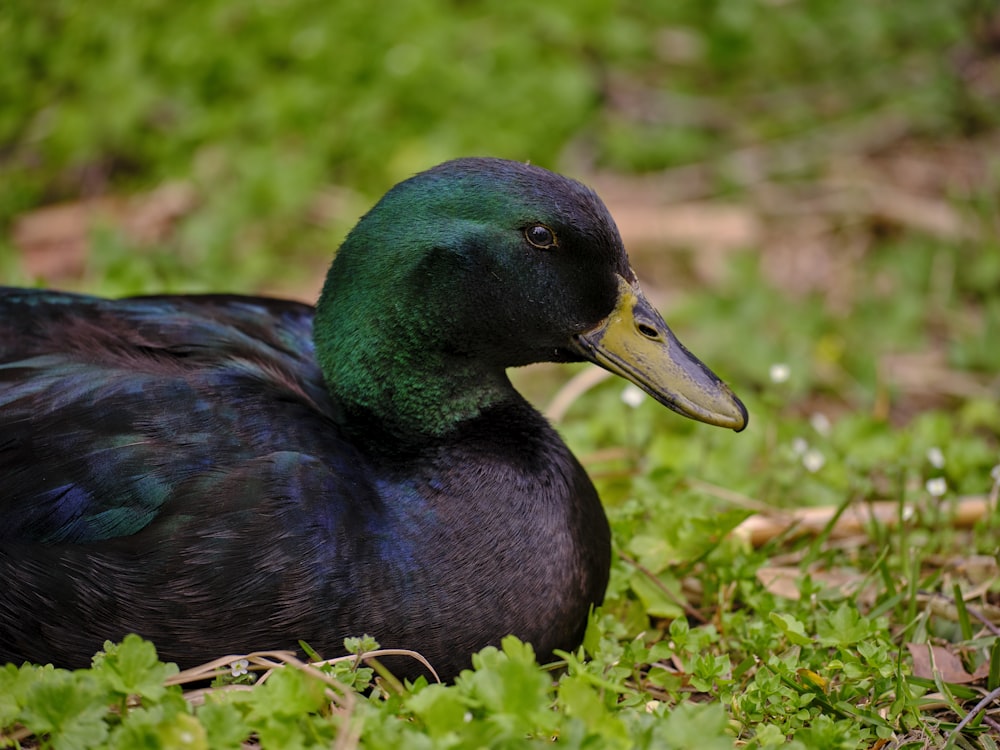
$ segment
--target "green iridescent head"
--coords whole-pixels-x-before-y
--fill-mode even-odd
[[[514,394],[504,369],[537,361],[592,361],[638,384],[665,405],[695,419],[736,429],[746,426],[746,410],[725,385],[679,343],[641,293],[613,219],[595,193],[582,184],[540,168],[509,161],[479,158],[450,161],[395,186],[364,216],[345,241],[331,267],[317,309],[314,334],[318,359],[329,387],[348,412],[362,410],[383,421],[391,432],[436,434]]]

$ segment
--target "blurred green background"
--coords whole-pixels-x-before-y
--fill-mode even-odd
[[[950,406],[995,396],[1000,365],[1000,137],[1000,20],[994,3],[978,0],[844,3],[837,0],[584,0],[572,2],[422,0],[391,2],[110,0],[90,5],[68,0],[8,0],[0,8],[0,278],[8,283],[54,285],[115,295],[159,291],[272,291],[311,300],[335,246],[356,219],[393,182],[450,157],[476,154],[530,160],[594,184],[616,214],[640,274],[691,346],[744,389],[766,385],[773,362],[792,364],[787,397],[888,414],[887,398],[903,418],[929,406]]]
[[[862,730],[848,702],[907,727],[893,665],[857,667],[860,694],[826,646],[801,649],[775,611],[795,607],[802,622],[834,620],[817,600],[853,595],[836,581],[817,598],[813,575],[826,567],[883,587],[874,599],[857,600],[896,646],[948,633],[965,655],[995,647],[948,621],[924,591],[956,592],[956,577],[995,604],[1000,446],[1000,15],[995,0],[413,0],[379,3],[356,0],[103,0],[3,0],[0,4],[0,283],[55,286],[110,295],[200,291],[269,292],[313,301],[333,252],[354,221],[394,182],[451,157],[483,154],[532,161],[590,183],[606,198],[646,291],[684,342],[730,384],[750,408],[750,427],[739,435],[683,420],[610,379],[580,397],[562,384],[586,368],[543,366],[515,372],[516,384],[542,407],[556,400],[560,429],[595,480],[610,515],[617,554],[605,608],[617,638],[661,639],[714,680],[714,662],[739,664],[733,715],[744,742],[761,724],[782,742],[825,710],[779,697],[776,673],[790,686],[805,673],[830,686],[843,743],[804,741],[807,747],[857,747]],[[881,500],[899,509],[897,530],[875,522],[848,540],[799,541],[784,526],[757,551],[731,530],[753,511],[821,505],[839,509]],[[756,576],[764,564],[792,566],[803,597],[781,598]],[[950,511],[965,499],[991,494],[993,510],[970,530],[954,528]],[[707,612],[699,637],[682,646],[681,615],[680,601]],[[629,678],[629,659],[614,642],[597,656]],[[748,667],[772,653],[786,662],[784,673]],[[650,703],[622,701],[650,721]]]

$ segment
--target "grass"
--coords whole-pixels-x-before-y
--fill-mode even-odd
[[[0,12],[0,46],[11,60],[0,69],[1,273],[16,283],[48,282],[106,293],[302,288],[359,212],[394,180],[446,157],[475,152],[530,159],[593,181],[613,206],[665,216],[676,205],[737,208],[757,229],[722,248],[705,220],[687,239],[637,233],[633,262],[680,338],[733,385],[751,412],[750,428],[738,435],[684,421],[645,399],[634,403],[620,380],[604,380],[561,401],[559,428],[596,481],[612,522],[616,555],[606,602],[592,618],[583,647],[554,665],[537,665],[529,646],[512,639],[481,653],[456,685],[399,685],[359,657],[309,670],[292,665],[252,688],[236,653],[213,691],[184,694],[174,670],[156,660],[154,646],[131,637],[81,672],[9,665],[0,671],[0,744],[52,747],[238,747],[251,736],[264,747],[506,747],[551,743],[571,747],[996,748],[1000,734],[996,691],[1000,684],[1000,514],[1000,348],[1000,181],[990,83],[993,12],[987,3],[792,3],[401,3],[393,15],[344,2],[335,11],[303,1],[252,5],[213,1],[182,9],[163,3],[114,3],[98,14],[64,3],[8,3]],[[78,264],[37,279],[29,268],[43,251],[23,243],[25,215],[44,205],[118,199],[101,220],[73,228],[88,249]],[[137,200],[167,183],[181,186],[180,209],[153,232],[134,232]],[[545,408],[575,370],[563,367],[514,372],[520,386]],[[348,650],[363,655],[377,646],[359,639]]]

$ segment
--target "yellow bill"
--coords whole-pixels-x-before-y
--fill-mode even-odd
[[[740,400],[711,370],[683,346],[645,297],[637,284],[619,276],[619,301],[612,313],[595,328],[575,337],[576,351],[590,361],[634,383],[663,405],[685,416],[706,423],[739,431],[745,428],[748,422],[747,410]]]

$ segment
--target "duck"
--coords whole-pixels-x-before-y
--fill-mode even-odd
[[[582,183],[534,165],[476,156],[448,161],[396,184],[362,217],[337,250],[315,307],[283,299],[229,294],[144,296],[112,299],[47,289],[0,288],[0,581],[0,660],[85,668],[103,644],[134,632],[154,643],[160,658],[186,668],[231,653],[298,648],[301,641],[326,658],[344,653],[344,638],[368,633],[384,647],[418,651],[446,681],[470,666],[472,654],[512,633],[533,646],[540,661],[581,644],[589,612],[602,602],[611,564],[611,539],[605,511],[588,474],[548,421],[513,388],[507,370],[534,362],[592,362],[639,386],[662,405],[686,417],[739,432],[747,425],[747,409],[726,384],[684,347],[641,291],[614,220],[597,194]],[[397,661],[398,677],[422,673],[418,661]]]

